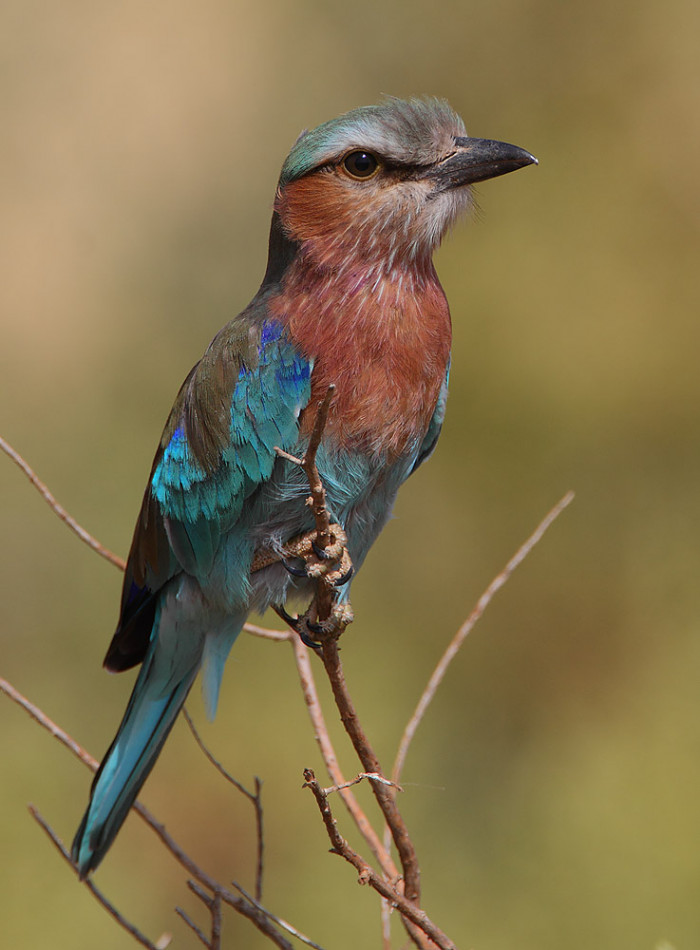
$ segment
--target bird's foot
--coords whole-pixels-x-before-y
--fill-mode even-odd
[[[297,633],[304,644],[319,654],[322,650],[323,641],[329,638],[338,639],[345,629],[353,621],[353,612],[349,603],[334,603],[327,619],[321,621],[316,618],[316,613],[313,603],[303,615],[291,616],[282,605],[275,605],[273,608],[283,621]]]
[[[328,533],[328,543],[322,546],[319,543],[318,533],[313,531],[294,539],[285,545],[283,563],[289,573],[296,577],[306,577],[313,580],[323,580],[327,586],[337,589],[343,587],[351,578],[354,570],[347,546],[347,538],[340,524],[331,524]],[[304,567],[298,567],[290,563],[290,558],[302,560]]]

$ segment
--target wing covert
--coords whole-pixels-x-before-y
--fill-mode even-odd
[[[171,577],[183,570],[201,579],[210,571],[222,537],[234,527],[247,498],[271,476],[276,458],[274,446],[290,451],[297,440],[299,413],[309,400],[312,363],[295,348],[279,321],[265,320],[251,326],[238,318],[220,332],[183,384],[167,422],[153,465],[133,539],[123,587],[121,619],[104,662],[109,669],[125,669],[143,659],[153,620],[153,596]]]

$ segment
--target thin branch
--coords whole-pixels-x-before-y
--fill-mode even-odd
[[[323,790],[326,795],[348,788],[360,783],[367,778],[381,783],[387,786],[393,787],[398,791],[403,791],[403,789],[395,783],[378,773],[368,773],[364,772],[359,774],[353,779],[343,783],[324,788]]]
[[[308,479],[312,498],[311,507],[314,515],[317,533],[316,542],[321,549],[328,547],[332,540],[330,528],[330,520],[326,505],[326,493],[316,465],[316,456],[326,424],[331,403],[334,397],[336,388],[334,384],[330,384],[324,398],[319,404],[308,446],[302,461],[302,467]]]
[[[0,676],[0,691],[4,693],[14,702],[22,708],[40,725],[62,744],[68,748],[72,753],[93,771],[97,769],[99,763],[66,732],[62,729],[40,709],[30,701],[5,679]]]
[[[204,742],[186,708],[182,709],[183,715],[197,744],[207,759],[226,780],[231,784],[253,804],[256,822],[257,847],[256,884],[255,891],[257,901],[261,900],[262,896],[264,861],[264,835],[263,812],[261,797],[262,784],[258,776],[254,778],[256,791],[252,793],[235,778],[214,756]]]
[[[176,906],[175,911],[194,933],[203,945],[211,950],[209,939],[199,927],[194,922],[183,908]]]
[[[59,503],[45,484],[41,481],[28,463],[7,441],[0,437],[0,448],[24,473],[56,515],[85,543],[98,554],[123,571],[126,565],[123,560],[104,546],[83,528],[78,523]]]
[[[312,770],[306,769],[304,773],[305,782],[304,787],[310,788],[318,805],[332,846],[331,851],[342,857],[358,871],[358,884],[368,884],[400,911],[401,915],[427,935],[440,950],[456,950],[455,945],[430,919],[422,910],[395,889],[367,863],[349,844],[339,832],[324,790],[316,780]]]
[[[170,944],[170,937],[165,943],[163,937],[154,945],[137,927],[126,920],[123,916],[92,882],[90,879],[84,882],[87,887],[100,903],[122,928],[126,930],[134,939],[149,950],[164,950]],[[34,805],[28,805],[30,814],[46,833],[64,859],[75,869],[69,853],[59,838]]]
[[[257,637],[275,642],[287,642],[290,638],[290,631],[280,631],[271,629],[247,622],[244,625],[243,630],[248,633]]]
[[[207,938],[202,934],[202,942],[211,950],[221,950],[221,899],[217,893],[211,894],[192,879],[187,882],[189,888],[201,901],[209,911],[211,916],[211,937]],[[202,933],[187,919],[186,922],[195,929],[198,935]],[[184,912],[180,915],[185,919]]]
[[[286,921],[265,908],[240,885],[235,881],[231,881],[232,886],[263,913],[291,935],[315,950],[324,950],[324,948],[305,935]]]
[[[496,593],[502,588],[516,568],[520,565],[555,520],[572,501],[575,493],[570,490],[548,513],[530,536],[520,547],[502,570],[490,583],[477,602],[473,610],[454,636],[437,665],[404,731],[391,774],[393,782],[398,783],[400,778],[411,741],[449,666],[466,638],[481,617]]]
[[[213,755],[204,742],[186,708],[187,707],[183,707],[183,715],[192,734],[197,744],[207,759],[225,779],[228,782],[234,786],[237,790],[251,801],[255,802],[255,795],[247,789],[232,775],[225,768]]]
[[[262,782],[258,776],[255,776],[255,793],[254,802],[256,822],[257,856],[255,887],[255,897],[258,902],[262,899],[263,887],[264,861],[264,830],[262,800],[261,796],[262,792]]]
[[[322,642],[322,658],[342,721],[365,771],[383,776],[381,765],[363,729],[346,685],[339,655],[337,640],[327,637]],[[420,874],[416,852],[403,819],[395,803],[395,790],[376,780],[370,780],[371,787],[390,830],[399,855],[403,871],[405,896],[412,905],[418,904],[420,897]]]
[[[340,768],[334,748],[331,741],[316,688],[308,650],[297,635],[293,634],[289,638],[294,651],[296,664],[302,690],[317,742],[327,771],[333,782],[341,789],[340,795],[355,824],[377,860],[385,876],[390,880],[397,880],[400,874],[387,848],[383,845],[353,793],[345,788],[346,781]]]

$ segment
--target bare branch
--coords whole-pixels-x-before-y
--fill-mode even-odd
[[[256,791],[252,793],[241,784],[213,755],[204,742],[195,726],[185,706],[182,708],[183,715],[196,742],[207,759],[227,781],[231,784],[252,803],[255,811],[257,840],[256,896],[257,901],[262,898],[262,890],[264,859],[264,836],[263,813],[261,798],[262,783],[258,777],[254,778]]]
[[[20,468],[57,516],[85,543],[98,554],[123,571],[126,565],[122,559],[105,547],[83,528],[78,523],[59,503],[45,484],[41,481],[33,470],[25,460],[7,441],[0,437],[0,449]]]
[[[395,784],[399,782],[409,747],[417,729],[449,666],[466,638],[481,617],[496,593],[502,588],[516,568],[520,565],[555,520],[574,498],[574,492],[569,491],[549,512],[526,541],[520,547],[499,574],[493,579],[477,602],[473,610],[454,636],[437,665],[404,731],[399,747],[392,771],[392,779]]]
[[[211,937],[207,938],[193,923],[181,909],[177,908],[179,913],[210,950],[221,950],[221,900],[218,893],[211,894],[194,881],[190,879],[187,883],[190,890],[199,898],[209,911],[211,916]]]
[[[228,782],[234,786],[237,790],[251,801],[255,802],[255,795],[247,789],[232,775],[225,768],[213,755],[204,742],[186,708],[187,707],[183,707],[183,715],[192,734],[197,744],[207,759],[225,779]]]
[[[317,543],[320,548],[326,548],[332,541],[329,516],[326,506],[326,493],[316,465],[316,456],[326,424],[331,403],[334,397],[336,388],[332,383],[328,388],[324,398],[319,404],[308,446],[301,464],[309,482],[312,499],[311,507],[314,515],[317,533]]]
[[[4,693],[14,702],[22,708],[39,724],[65,746],[86,765],[94,771],[98,768],[98,762],[66,732],[62,729],[41,710],[31,702],[5,679],[0,676],[0,691]]]
[[[305,701],[313,727],[315,737],[328,773],[330,777],[340,789],[340,795],[353,820],[388,879],[395,880],[399,878],[399,872],[387,848],[382,843],[354,795],[346,787],[346,782],[338,763],[337,757],[331,740],[320,703],[309,658],[309,652],[297,635],[291,634],[290,641],[294,650],[296,664]]]
[[[280,631],[267,628],[248,622],[244,624],[243,630],[252,635],[275,642],[286,642],[290,640],[291,636],[291,631]]]
[[[155,945],[122,915],[90,880],[86,880],[85,884],[98,901],[116,921],[122,927],[138,942],[149,950],[164,950],[170,943],[169,934],[165,943],[163,936]],[[75,869],[69,853],[59,838],[34,805],[29,805],[30,814],[46,833],[65,860]]]
[[[283,919],[274,914],[265,908],[255,899],[240,885],[235,881],[231,881],[232,886],[271,920],[291,935],[315,950],[323,950],[325,949]]]
[[[348,788],[360,783],[366,779],[371,779],[381,783],[387,786],[394,787],[398,791],[403,791],[403,789],[395,783],[378,773],[363,773],[358,774],[354,779],[343,783],[324,788],[323,790],[326,795]]]
[[[175,911],[194,933],[203,945],[211,950],[209,939],[204,933],[194,922],[183,908],[176,906]]]
[[[322,816],[332,846],[331,851],[341,856],[358,871],[358,884],[368,884],[400,911],[401,915],[427,935],[440,950],[456,950],[455,945],[430,919],[422,910],[395,889],[367,863],[349,844],[339,832],[324,790],[316,780],[312,770],[306,769],[304,773],[305,782],[304,787],[309,787],[315,798]]]
[[[381,765],[365,734],[347,689],[338,651],[337,640],[330,638],[324,638],[322,645],[322,658],[342,721],[365,771],[384,777]],[[411,904],[418,904],[420,897],[420,875],[416,852],[403,819],[395,803],[395,790],[376,780],[370,780],[372,789],[390,830],[400,858],[403,871],[405,895]]]

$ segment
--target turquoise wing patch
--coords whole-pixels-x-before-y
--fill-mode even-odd
[[[297,441],[299,414],[310,398],[311,362],[301,355],[288,338],[281,324],[270,321],[262,324],[258,346],[241,358],[235,385],[228,392],[228,425],[222,426],[215,466],[205,466],[196,451],[197,425],[206,424],[207,413],[191,403],[198,399],[211,401],[221,397],[221,392],[211,392],[204,386],[192,387],[183,404],[179,420],[153,472],[150,490],[160,509],[173,552],[186,572],[201,576],[210,570],[221,538],[238,520],[244,503],[260,484],[270,478],[276,460],[275,445],[289,452]]]

